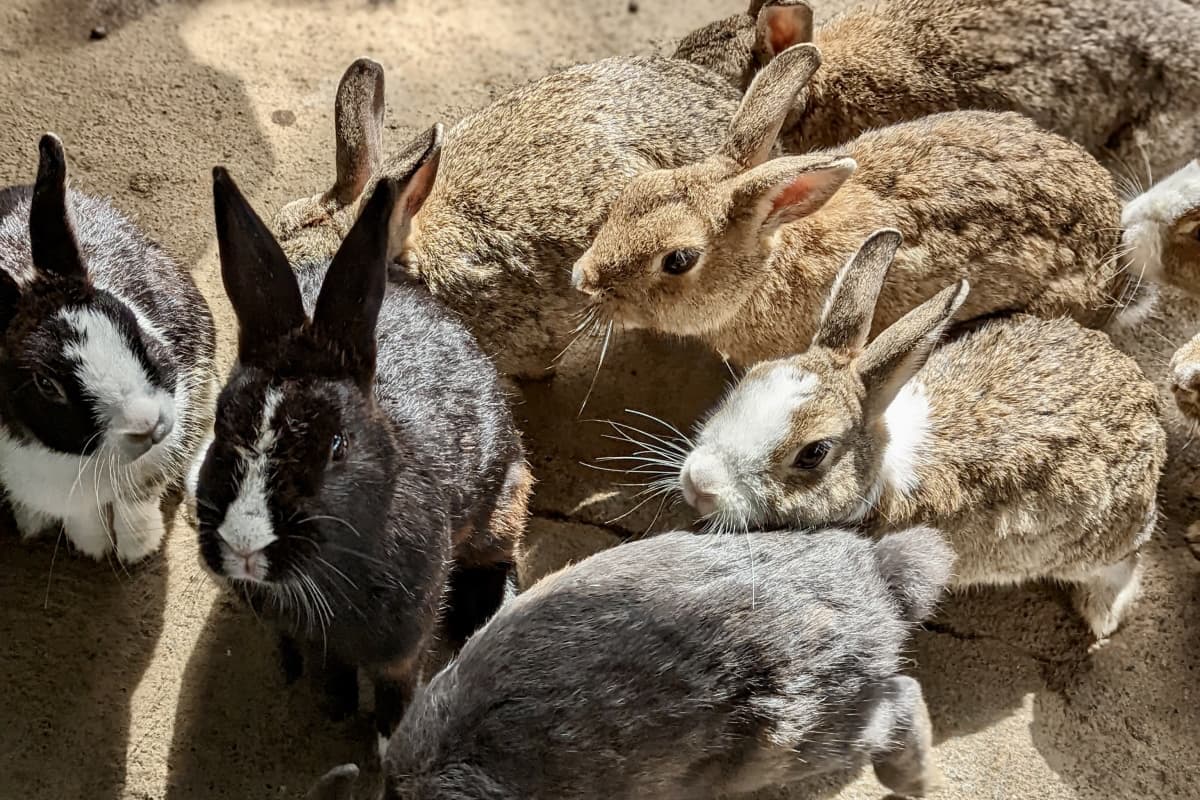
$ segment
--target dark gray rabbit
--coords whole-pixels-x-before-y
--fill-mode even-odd
[[[953,556],[936,531],[917,527],[872,542],[846,531],[754,533],[746,536],[669,534],[611,549],[548,577],[502,609],[463,649],[461,655],[421,690],[390,743],[385,762],[387,800],[571,800],[636,797],[685,800],[742,795],[870,761],[883,784],[899,794],[922,796],[937,782],[929,721],[918,682],[898,673],[901,651],[914,621],[930,614],[950,574]]]
[[[382,180],[334,257],[292,269],[280,247],[222,168],[214,171],[214,194],[222,276],[239,323],[238,361],[219,399],[214,439],[200,473],[197,492],[200,546],[205,564],[283,631],[284,667],[293,678],[301,670],[306,648],[322,655],[336,714],[352,713],[357,706],[356,670],[361,667],[375,680],[377,729],[386,736],[399,719],[440,618],[442,633],[458,645],[501,604],[525,519],[530,479],[521,444],[495,371],[469,334],[419,286],[386,282],[388,224],[405,226],[422,201],[422,173],[437,160],[432,146],[403,180]]]
[[[64,148],[58,137],[47,133],[41,140],[36,184],[0,189],[0,483],[21,534],[29,538],[59,524],[75,549],[98,560],[113,551],[124,563],[136,562],[159,548],[165,532],[160,503],[166,490],[181,487],[212,420],[215,337],[211,315],[191,276],[108,202],[69,189]]]

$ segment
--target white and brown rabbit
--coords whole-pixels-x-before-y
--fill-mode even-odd
[[[882,784],[904,796],[925,796],[938,782],[926,707],[918,681],[900,674],[901,654],[914,623],[932,612],[952,569],[952,553],[936,531],[918,528],[885,536],[877,543],[841,530],[760,533],[753,538],[673,533],[612,548],[547,577],[501,610],[419,694],[393,737],[385,761],[387,800],[537,800],[635,798],[682,800],[744,796],[763,788],[794,785],[808,777],[872,765]],[[320,797],[337,798],[354,772],[346,767],[325,776]]]
[[[969,292],[965,281],[947,288],[869,340],[875,303],[901,238],[895,231],[878,231],[840,273],[811,348],[803,354],[755,366],[703,424],[680,467],[679,481],[686,500],[717,525],[737,529],[859,523],[874,532],[921,523],[944,529],[958,557],[954,585],[1008,584],[1048,577],[1074,585],[1076,606],[1098,639],[1112,634],[1139,592],[1139,549],[1155,529],[1157,486],[1166,455],[1159,394],[1132,359],[1118,351],[1104,333],[1087,330],[1069,319],[1046,320],[1024,315],[989,322],[942,345],[935,346]]]
[[[1200,95],[1194,77],[1200,69],[1200,14],[1195,7],[1175,0],[900,0],[860,3],[814,29],[812,9],[800,0],[752,1],[748,11],[703,27],[682,40],[674,55],[713,70],[742,90],[773,56],[796,44],[814,42],[826,58],[823,69],[797,98],[783,134],[785,149],[794,152],[835,146],[871,129],[940,112],[961,109],[1010,110],[1028,115],[1046,128],[1074,140],[1124,174],[1146,163],[1156,172],[1176,167],[1180,158],[1195,151],[1199,135]]]
[[[189,274],[108,202],[68,188],[64,148],[58,137],[48,133],[41,140],[36,184],[0,190],[0,482],[21,534],[28,538],[59,525],[77,551],[98,559],[113,551],[122,562],[136,562],[159,548],[165,532],[161,502],[166,491],[180,488],[212,421],[215,337],[209,309]]]
[[[1110,176],[1083,149],[1013,113],[953,112],[870,132],[834,151],[767,159],[792,98],[819,66],[819,53],[810,45],[799,45],[777,56],[756,78],[731,124],[722,152],[688,167],[640,174],[625,187],[592,245],[574,267],[573,281],[597,315],[623,326],[698,337],[735,362],[750,363],[803,350],[811,340],[821,308],[837,274],[867,235],[881,227],[899,227],[906,242],[881,296],[875,318],[876,332],[892,323],[932,292],[959,278],[970,278],[974,290],[958,313],[962,320],[1008,311],[1023,311],[1046,317],[1069,315],[1088,325],[1104,322],[1127,287],[1117,260],[1119,206]]]
[[[505,375],[542,377],[579,324],[579,305],[569,285],[570,266],[583,253],[620,188],[636,173],[691,163],[715,151],[738,101],[738,93],[718,77],[701,68],[674,58],[613,58],[564,70],[508,93],[445,132],[438,169],[421,192],[428,195],[410,227],[394,228],[390,254],[399,262],[398,271],[421,279],[445,305],[464,320]],[[283,247],[295,264],[329,257],[350,227],[373,175],[403,175],[430,145],[443,137],[440,125],[422,133],[386,160],[382,151],[384,107],[383,68],[362,58],[348,68],[339,87],[336,106],[337,180],[329,191],[284,206],[275,221]]]
[[[214,438],[199,475],[197,498],[200,549],[205,564],[261,614],[276,623],[283,636],[284,669],[298,675],[307,646],[324,656],[335,714],[351,714],[357,707],[357,667],[376,681],[376,726],[383,737],[394,727],[412,691],[418,668],[437,629],[458,646],[501,604],[525,522],[530,480],[523,449],[495,370],[467,331],[416,284],[388,284],[386,251],[389,220],[403,226],[417,207],[424,174],[436,160],[436,148],[427,150],[403,182],[381,180],[334,258],[294,268],[224,170],[214,171],[214,195],[222,277],[239,323],[238,360],[218,401]]]

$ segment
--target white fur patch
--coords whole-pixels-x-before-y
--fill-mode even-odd
[[[721,505],[730,500],[741,483],[769,468],[768,459],[789,434],[793,414],[797,408],[810,401],[819,389],[819,379],[815,374],[800,370],[786,362],[778,362],[763,373],[743,382],[735,388],[701,430],[696,449],[688,456],[683,469],[694,488],[721,498]]]
[[[906,496],[910,495],[919,485],[918,470],[927,457],[927,446],[931,424],[930,417],[930,406],[924,385],[915,379],[909,381],[900,391],[885,412],[884,421],[890,438],[882,456],[880,479],[886,488]]]
[[[217,532],[231,552],[225,554],[227,573],[230,577],[260,578],[266,571],[266,558],[260,551],[276,540],[268,506],[269,465],[276,439],[271,424],[282,395],[276,390],[268,390],[254,448],[242,452],[242,480],[236,497],[229,506]],[[246,559],[257,554],[254,564],[262,569],[246,570]]]
[[[1164,237],[1169,234],[1180,217],[1200,206],[1200,163],[1194,160],[1179,170],[1163,179],[1143,193],[1128,202],[1124,207],[1121,218],[1123,244],[1130,254],[1132,270],[1150,280],[1158,281],[1161,277],[1161,250]]]

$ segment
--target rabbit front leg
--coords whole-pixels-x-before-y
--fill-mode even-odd
[[[1074,592],[1074,600],[1076,609],[1088,624],[1097,640],[1106,639],[1119,627],[1124,617],[1136,600],[1140,591],[1141,567],[1139,552],[1134,554],[1121,561],[1098,569],[1087,578],[1077,583]]]
[[[876,708],[869,729],[868,739],[873,740],[872,764],[877,777],[882,784],[897,795],[908,797],[924,797],[936,790],[942,784],[942,776],[934,761],[932,746],[932,727],[920,685],[915,679],[907,676],[897,676],[888,680],[884,688],[882,700]]]
[[[96,560],[102,559],[113,547],[112,520],[112,505],[100,505],[98,500],[94,505],[86,506],[79,510],[75,510],[63,519],[63,527],[66,537],[79,552]]]
[[[160,548],[166,529],[160,505],[157,493],[150,498],[129,503],[117,502],[113,504],[112,525],[117,554],[122,561],[128,564],[136,563]]]
[[[399,724],[405,710],[411,701],[415,690],[419,672],[419,656],[414,654],[399,659],[379,670],[376,675],[374,683],[375,699],[375,718],[378,737],[378,752],[382,763],[391,734]],[[416,653],[424,653],[424,646],[417,649]]]
[[[23,539],[31,539],[44,533],[55,524],[56,520],[51,516],[40,511],[19,503],[12,503],[11,505],[18,531]]]

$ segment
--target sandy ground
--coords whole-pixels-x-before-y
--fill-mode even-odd
[[[256,0],[167,3],[150,0],[6,0],[0,4],[0,183],[29,182],[35,169],[37,135],[51,129],[63,136],[77,185],[114,198],[191,268],[213,302],[227,356],[231,316],[220,293],[210,212],[209,169],[225,163],[264,211],[327,186],[332,177],[332,95],[342,69],[356,56],[370,54],[388,66],[389,138],[394,143],[436,120],[452,121],[507,88],[567,64],[619,53],[652,50],[704,21],[737,9],[742,0],[642,0],[635,15],[622,0],[471,0],[295,2]],[[194,533],[179,520],[162,555],[132,570],[82,560],[50,542],[21,543],[6,529],[0,541],[0,798],[292,798],[332,763],[366,759],[368,736],[363,721],[334,726],[322,718],[312,689],[284,690],[269,633],[219,593],[198,569]],[[1088,655],[1086,633],[1054,588],[984,592],[951,601],[915,642],[911,655],[935,721],[939,758],[949,781],[944,798],[1200,798],[1200,567],[1183,542],[1182,527],[1200,511],[1193,496],[1200,446],[1191,448],[1171,406],[1173,464],[1162,490],[1168,519],[1151,547],[1144,599],[1130,624],[1099,652]],[[594,352],[570,356],[557,380],[525,386],[522,417],[539,479],[525,579],[629,535],[688,522],[647,508],[609,525],[631,505],[630,494],[578,463],[617,449],[576,413],[595,364]],[[633,337],[620,341],[602,372],[586,417],[619,418],[624,408],[639,408],[686,426],[711,403],[729,375],[700,349]],[[1135,335],[1122,340],[1156,378],[1200,315],[1174,298]],[[846,785],[813,790],[822,797],[875,798],[884,792],[869,774]],[[107,38],[88,41],[93,26],[104,25]]]

